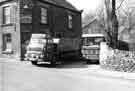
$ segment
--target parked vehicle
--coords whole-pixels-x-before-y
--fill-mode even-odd
[[[103,41],[105,41],[105,38],[103,34],[83,34],[82,37],[83,42],[82,51],[83,57],[90,60],[92,62],[99,62],[100,48],[100,43]]]
[[[52,48],[53,46],[52,38],[51,40],[48,35],[44,34],[32,34],[32,36],[30,40],[30,42],[27,47],[27,50],[25,56],[25,60],[28,60],[32,62],[32,64],[37,64],[39,62],[45,61],[46,59],[46,62],[53,59],[50,57],[54,57],[53,56],[49,56],[53,53],[51,46]]]
[[[32,34],[32,36],[30,40],[30,42],[27,47],[27,51],[25,55],[25,60],[27,60],[31,61],[31,63],[35,65],[39,62],[43,62],[51,64],[55,64],[61,61],[61,59],[68,55],[69,56],[70,54],[70,56],[72,55],[76,55],[76,51],[74,52],[70,50],[76,49],[78,53],[78,49],[76,48],[80,48],[79,49],[81,48],[77,47],[78,45],[76,41],[78,41],[77,39],[73,41],[73,39],[59,38],[53,38],[50,36],[46,34]],[[79,42],[78,42],[79,44],[81,43]]]

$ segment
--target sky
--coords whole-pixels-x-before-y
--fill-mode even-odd
[[[76,8],[80,10],[84,10],[84,13],[86,13],[90,11],[94,11],[98,8],[101,3],[102,0],[66,0],[73,4]]]

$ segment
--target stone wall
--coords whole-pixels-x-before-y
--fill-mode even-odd
[[[105,44],[107,43],[101,43],[100,59],[100,61],[101,67],[106,69],[118,71],[127,72],[135,72],[135,51],[128,51],[118,50],[114,50],[110,48]]]
[[[106,43],[107,42],[101,42],[100,45],[100,60],[99,60],[101,65],[104,65],[104,61],[108,59],[106,58],[113,56],[114,54],[114,50],[109,47],[108,46]]]

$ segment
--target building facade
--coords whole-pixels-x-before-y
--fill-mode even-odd
[[[25,47],[30,38],[32,33],[45,33],[49,34],[54,37],[66,37],[68,38],[81,37],[82,30],[81,25],[81,11],[78,10],[68,2],[65,0],[0,0],[0,55],[9,55],[14,56],[19,58],[22,55],[24,55]]]

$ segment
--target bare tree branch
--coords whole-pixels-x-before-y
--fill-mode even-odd
[[[116,10],[118,10],[122,5],[125,0],[122,0],[119,6],[119,8],[118,6]]]

